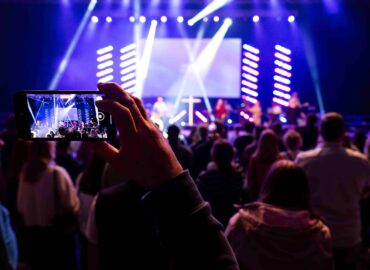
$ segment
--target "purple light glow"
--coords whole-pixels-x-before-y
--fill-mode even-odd
[[[275,73],[279,74],[286,77],[290,78],[292,74],[291,73],[279,68],[275,68]]]
[[[280,59],[286,62],[291,62],[291,58],[281,53],[277,52],[275,53],[275,57]]]
[[[197,110],[196,109],[195,114],[203,123],[207,123],[208,122],[207,118],[199,111]]]
[[[273,103],[274,102],[281,105],[286,106],[286,107],[289,106],[289,102],[281,99],[279,98],[274,97],[273,99]]]
[[[259,87],[255,84],[251,82],[244,80],[243,79],[242,84],[252,89],[257,90],[258,88]]]
[[[287,86],[283,85],[279,83],[275,83],[274,85],[274,89],[275,88],[288,92],[291,91],[291,88]]]
[[[260,59],[258,56],[254,55],[249,52],[245,52],[247,53],[244,53],[244,56],[254,61],[258,62]]]
[[[247,66],[243,66],[242,69],[247,72],[255,76],[258,76],[259,74],[259,72],[258,71],[251,68]]]

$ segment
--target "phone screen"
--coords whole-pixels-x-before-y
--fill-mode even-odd
[[[113,125],[111,116],[101,111],[95,105],[95,101],[103,99],[104,94],[98,92],[94,93],[65,93],[44,93],[26,93],[24,101],[26,102],[25,107],[26,113],[28,117],[23,118],[29,123],[25,127],[29,129],[28,132],[30,139],[43,139],[56,140],[60,139],[77,140],[103,140],[108,139],[109,128]]]

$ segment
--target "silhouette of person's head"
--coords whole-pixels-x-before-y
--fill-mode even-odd
[[[227,140],[220,140],[216,141],[213,146],[211,152],[212,159],[217,165],[220,169],[226,168],[230,167],[234,156],[234,150],[231,144],[226,141]]]
[[[273,164],[265,181],[261,191],[260,199],[261,201],[275,206],[296,210],[310,210],[308,181],[307,177],[303,169],[292,161],[282,160]]]
[[[338,142],[342,140],[345,134],[345,127],[344,118],[338,113],[333,112],[325,115],[321,123],[321,134],[325,142]]]

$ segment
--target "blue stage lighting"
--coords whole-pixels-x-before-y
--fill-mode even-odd
[[[130,16],[129,19],[129,21],[133,23],[134,21],[135,23],[135,17],[134,16]]]
[[[219,22],[220,20],[219,16],[214,16],[213,20],[215,21],[213,22]]]
[[[254,16],[253,17],[253,22],[255,22],[255,23],[259,22],[260,18],[260,17],[256,15]]]
[[[178,24],[179,23],[183,23],[184,22],[184,18],[182,16],[178,16],[177,19]]]
[[[288,17],[288,22],[293,23],[295,20],[295,16],[292,15]]]
[[[98,23],[99,20],[97,16],[93,16],[92,15],[91,20],[93,23]]]
[[[106,18],[106,22],[111,23],[112,21],[112,17],[108,16]]]
[[[139,20],[141,23],[145,23],[146,21],[146,17],[145,16],[141,16],[140,15]]]
[[[166,23],[167,21],[167,17],[165,16],[161,16],[160,20],[161,20],[162,23]]]

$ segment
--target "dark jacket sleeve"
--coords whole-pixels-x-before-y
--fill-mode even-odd
[[[173,258],[172,264],[174,269],[221,269],[235,270],[239,269],[234,255],[231,248],[222,231],[222,225],[212,216],[209,204],[204,201],[198,191],[196,186],[189,173],[185,171],[170,181],[143,197],[143,202],[150,212],[153,215],[162,244],[168,252],[170,257]]]

